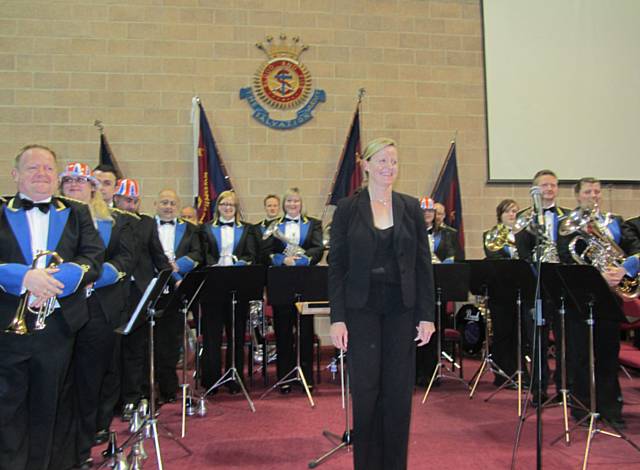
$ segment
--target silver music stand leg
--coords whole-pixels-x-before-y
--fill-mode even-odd
[[[255,406],[249,395],[239,374],[236,366],[235,353],[235,342],[236,306],[237,302],[236,297],[236,292],[232,290],[232,331],[231,338],[227,338],[227,344],[231,343],[231,366],[218,381],[211,386],[203,395],[201,398],[203,401],[210,392],[228,382],[236,382],[239,386],[250,407],[251,411],[255,413]],[[226,351],[230,351],[228,347]]]
[[[300,320],[301,314],[296,308],[296,364],[292,370],[288,372],[285,376],[264,392],[258,399],[262,399],[265,397],[277,387],[294,382],[298,382],[302,383],[305,392],[309,401],[311,407],[315,408],[315,403],[313,399],[303,371],[301,365],[300,338],[300,326],[301,322]]]

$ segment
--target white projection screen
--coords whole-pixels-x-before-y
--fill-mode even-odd
[[[543,168],[553,169],[561,181],[573,181],[585,176],[593,176],[608,182],[637,182],[640,178],[640,45],[640,0],[484,0],[482,4],[483,13],[489,182],[529,182],[536,171]]]

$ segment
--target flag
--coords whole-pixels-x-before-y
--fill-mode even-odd
[[[112,167],[115,171],[116,177],[118,180],[123,178],[123,174],[113,153],[109,144],[106,136],[101,128],[100,138],[99,165],[108,165]]]
[[[464,258],[464,234],[462,208],[460,187],[457,168],[456,145],[455,140],[451,145],[443,166],[437,179],[432,192],[432,198],[445,206],[445,223],[458,230],[458,237],[459,251]]]
[[[338,201],[343,198],[351,195],[362,186],[362,173],[359,160],[361,153],[360,130],[360,103],[358,103],[344,147],[339,162],[338,168],[331,191],[328,196],[327,205],[337,205]]]
[[[214,139],[211,130],[205,111],[199,99],[195,98],[193,102],[197,103],[200,118],[194,121],[194,136],[197,136],[197,179],[198,183],[196,205],[199,223],[205,223],[213,219],[213,211],[218,195],[224,191],[233,189],[231,182],[221,158]]]

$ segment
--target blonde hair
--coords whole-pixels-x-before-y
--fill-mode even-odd
[[[101,196],[100,192],[93,188],[91,199],[88,205],[92,216],[96,220],[108,220],[114,223],[114,220],[112,216],[109,208]]]
[[[381,137],[373,140],[368,143],[364,150],[362,154],[361,160],[369,162],[374,155],[383,149],[390,146],[397,148],[397,144],[395,140],[385,137]],[[362,185],[365,186],[368,184],[368,173],[363,167],[363,180]]]
[[[295,196],[299,198],[301,203],[300,215],[305,217],[303,201],[299,188],[295,187],[289,187],[284,193],[282,197],[282,209],[286,216],[285,203],[288,197]]]
[[[214,214],[215,214],[214,219],[214,224],[218,223],[220,216],[219,208],[219,204],[225,199],[231,198],[233,201],[236,210],[235,211],[234,219],[236,223],[240,222],[240,219],[238,207],[238,200],[236,195],[233,190],[227,190],[219,194],[216,202]]]

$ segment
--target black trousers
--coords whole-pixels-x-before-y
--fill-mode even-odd
[[[122,335],[115,334],[111,359],[105,372],[101,390],[98,411],[96,421],[98,430],[109,430],[114,416],[114,412],[120,401],[121,389],[122,359]]]
[[[347,311],[346,323],[349,335],[348,350],[348,360],[352,394],[354,427],[353,431],[354,465],[355,470],[406,470],[412,394],[415,377],[415,348],[416,324],[413,311],[403,309],[400,287],[372,283],[366,308]]]
[[[71,333],[59,310],[47,318],[45,329],[26,336],[3,334],[0,339],[0,469],[5,470],[44,470],[49,467],[52,454],[54,431],[59,399],[70,363],[75,335]]]
[[[144,396],[148,396],[148,326],[146,321],[127,335],[122,337],[122,365],[121,388],[121,401],[124,403],[137,403]],[[130,287],[128,306],[128,311],[131,313],[142,297],[142,293],[133,282]]]
[[[155,358],[156,378],[160,397],[165,399],[176,396],[177,391],[179,384],[176,367],[180,356],[180,348],[182,343],[184,319],[182,313],[175,311],[165,311],[162,317],[158,318],[155,329]]]
[[[617,322],[596,319],[594,329],[595,373],[596,395],[596,409],[604,418],[616,421],[621,418],[623,405],[621,389],[618,377],[619,367],[618,358],[620,347],[620,328]],[[585,320],[571,317],[571,323],[574,340],[571,345],[575,349],[576,361],[573,377],[572,393],[586,406],[590,407],[589,362],[588,332]],[[580,418],[583,413],[577,412],[573,415]]]
[[[100,395],[106,372],[112,357],[116,333],[107,318],[94,294],[87,300],[89,309],[90,319],[78,333],[74,349],[72,362],[74,377],[74,396],[76,424],[77,462],[81,462],[90,456],[95,434],[98,429],[97,416],[100,403]]]
[[[203,356],[202,367],[202,384],[207,389],[213,385],[221,378],[222,358],[222,334],[224,329],[227,340],[227,351],[225,357],[225,368],[229,369],[231,365],[231,348],[229,338],[234,337],[235,357],[236,367],[240,376],[244,382],[244,349],[248,304],[238,302],[236,306],[235,331],[232,335],[232,311],[230,298],[227,302],[213,303],[202,303]]]
[[[276,344],[277,358],[276,362],[277,378],[281,379],[294,368],[296,364],[295,341],[294,331],[296,324],[297,311],[294,305],[273,305],[274,319],[274,330],[276,338]],[[308,384],[314,384],[313,371],[313,343],[314,331],[313,316],[307,315],[300,318],[300,343],[301,365],[304,374]]]

